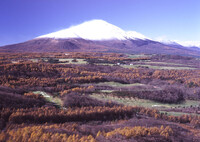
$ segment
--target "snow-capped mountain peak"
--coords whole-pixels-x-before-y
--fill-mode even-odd
[[[111,24],[103,20],[92,20],[83,23],[79,25],[73,26],[67,29],[65,29],[55,32],[45,35],[40,36],[37,38],[81,38],[91,40],[110,40],[115,39],[119,40],[134,39],[148,39],[143,35],[134,31],[131,31],[127,32],[114,25]]]

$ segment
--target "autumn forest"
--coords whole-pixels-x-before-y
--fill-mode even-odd
[[[24,142],[28,141],[33,142],[81,142],[122,141],[159,142],[196,141],[200,141],[200,58],[172,55],[142,54],[128,54],[114,53],[64,52],[62,53],[12,53],[8,54],[0,53],[0,142]]]

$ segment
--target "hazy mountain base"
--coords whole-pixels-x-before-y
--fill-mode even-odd
[[[23,53],[38,52],[38,53],[45,52],[99,52],[120,53],[126,53],[141,54],[139,53],[148,54],[164,54],[179,55],[190,56],[199,57],[200,50],[195,49],[181,46],[168,45],[158,42],[150,40],[140,40],[142,39],[134,40],[129,40],[131,39],[123,40],[111,40],[99,41],[80,39],[74,38],[76,39],[62,39],[43,38],[39,39],[35,39],[22,43],[4,46],[0,48],[0,52],[19,53],[19,52]]]

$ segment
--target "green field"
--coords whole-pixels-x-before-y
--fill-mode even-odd
[[[149,55],[139,54],[125,54],[130,58],[140,58],[147,57],[151,57],[153,55]]]
[[[153,69],[157,69],[172,70],[183,70],[196,69],[198,69],[191,66],[186,66],[183,64],[172,63],[164,62],[151,62],[150,60],[146,61],[148,60],[144,61],[140,61],[134,62],[134,64],[133,65],[127,64],[120,64],[121,67],[126,68],[132,68],[145,67]],[[117,64],[105,63],[96,63],[96,65],[102,65],[113,66]],[[159,64],[157,65],[150,65],[152,64]],[[137,57],[136,55],[135,59]]]
[[[117,103],[126,105],[131,106],[137,106],[149,108],[154,108],[159,110],[171,108],[186,108],[191,106],[192,105],[194,107],[198,107],[200,102],[198,101],[191,100],[187,100],[179,104],[170,104],[157,102],[149,100],[135,98],[121,97],[116,97],[109,95],[99,94],[93,93],[90,97],[103,101],[112,101],[117,102]],[[167,113],[172,114],[181,115],[186,113],[178,112],[169,112]],[[162,111],[165,112],[167,111]]]
[[[187,100],[179,104],[170,104],[157,102],[149,100],[134,98],[127,98],[129,97],[125,98],[115,97],[110,95],[96,94],[92,94],[91,97],[92,97],[103,100],[108,100],[108,101],[112,100],[125,105],[140,106],[144,107],[159,108],[163,107],[164,108],[184,107],[190,107],[191,105],[195,107],[197,107],[198,106],[200,102],[198,101],[191,100]]]
[[[59,62],[64,62],[62,63],[58,63],[61,64],[87,64],[88,62],[84,60],[86,59],[76,59],[77,62],[71,62],[75,59],[69,58],[71,59],[59,59]]]
[[[105,93],[111,93],[115,90],[100,90],[100,92]]]
[[[39,59],[30,59],[30,61],[35,62],[39,62]]]
[[[46,101],[50,102],[60,107],[64,106],[63,105],[62,100],[60,98],[56,97],[54,97],[45,92],[41,91],[35,91],[32,93],[36,94],[40,94],[44,97]]]
[[[160,111],[160,113],[167,113],[167,115],[175,116],[188,115],[188,113],[180,112],[172,112],[164,111]],[[192,115],[197,115],[199,114],[191,113],[189,114]]]
[[[110,66],[114,66],[116,64],[106,63],[95,63],[95,65],[101,65]]]
[[[144,84],[137,83],[129,84],[124,84],[116,82],[102,82],[104,83],[100,83],[94,84],[100,86],[105,86],[118,87],[125,87],[138,86],[143,86]]]
[[[168,66],[158,66],[146,65],[142,64],[144,65],[120,65],[121,67],[126,68],[135,68],[142,67],[146,67],[154,69],[159,69],[174,70],[180,70],[191,69],[195,69],[197,68],[187,67],[174,67],[170,66],[172,67]]]
[[[149,61],[144,63],[155,64],[167,65],[171,65],[182,66],[186,66],[183,64],[172,63],[166,62],[157,62]]]

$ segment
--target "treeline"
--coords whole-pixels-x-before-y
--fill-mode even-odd
[[[134,117],[146,116],[168,121],[179,123],[188,123],[193,126],[197,128],[200,128],[200,116],[186,115],[179,116],[175,116],[167,115],[163,113],[159,113],[159,111],[158,110],[139,107],[117,106],[97,106],[93,107],[92,106],[88,107],[84,107],[78,108],[79,107],[71,108],[67,108],[66,110],[62,110],[54,108],[43,107],[39,108],[15,109],[6,108],[1,111],[1,120],[4,120],[9,122],[18,124],[27,123],[43,124],[46,123],[58,123],[73,122],[77,122],[98,121],[102,121],[119,120]]]
[[[67,107],[86,107],[91,106],[93,107],[98,106],[102,106],[113,107],[118,105],[117,103],[111,102],[100,101],[92,98],[87,95],[81,95],[83,94],[73,92],[73,93],[66,94],[64,98],[64,106]]]
[[[71,93],[90,93],[94,91],[95,91],[95,87],[90,85],[91,86],[83,87],[76,87],[66,90],[65,90],[61,92],[60,93],[61,96],[64,96]]]
[[[170,135],[173,135],[173,129],[168,126],[164,128],[163,124],[160,128],[158,127],[146,127],[142,126],[144,127],[138,126],[132,127],[118,128],[112,131],[106,133],[104,132],[98,132],[98,136],[103,135],[105,137],[110,138],[115,137],[119,137],[119,135],[121,135],[127,138],[128,139],[132,138],[132,137],[136,138],[134,137],[142,137],[154,135],[155,137],[155,135],[162,136],[167,139]]]
[[[44,141],[53,142],[57,141],[64,142],[95,142],[100,141],[117,140],[122,140],[124,139],[129,140],[133,140],[142,139],[151,140],[151,137],[158,137],[158,140],[166,141],[170,141],[173,140],[169,137],[174,135],[172,130],[169,126],[165,127],[164,126],[158,127],[142,127],[138,126],[134,127],[127,127],[114,129],[113,131],[107,132],[102,132],[100,131],[94,135],[84,134],[84,135],[77,131],[76,125],[72,124],[72,126],[66,125],[57,125],[53,125],[25,126],[20,128],[10,129],[0,133],[0,140],[1,142],[12,141],[18,142],[27,141]],[[68,132],[71,131],[71,134]]]
[[[20,128],[21,127],[14,129],[8,129],[7,131],[1,132],[0,133],[0,141],[3,142],[11,141],[20,142],[29,142],[27,141],[34,142],[40,141],[47,142],[87,142],[94,142],[96,141],[94,137],[90,135],[87,136],[87,135],[71,134],[66,134],[66,131],[72,130],[70,131],[73,132],[74,128],[72,128],[68,126],[63,128],[64,130],[65,128],[65,133],[63,132],[59,132],[57,131],[61,129],[57,127],[61,125],[52,125],[48,126],[44,125],[46,126],[28,126]],[[49,131],[50,130],[52,131]]]
[[[164,88],[155,90],[151,91],[153,90],[147,91],[149,90],[139,90],[133,91],[135,90],[129,91],[116,91],[112,93],[113,96],[122,97],[135,97],[141,99],[147,99],[159,102],[166,103],[181,103],[179,102],[184,101],[184,93],[180,88],[176,88],[172,86],[165,86]]]
[[[3,92],[0,91],[0,111],[3,108],[25,108],[40,107],[46,104],[45,103],[45,102],[43,98],[41,97],[40,99],[31,97],[27,97],[22,95],[16,94],[11,93]]]
[[[52,108],[43,107],[41,108],[19,109],[11,114],[9,118],[9,122],[20,124],[23,123],[44,123],[48,122],[55,123],[62,123],[69,122],[82,121],[80,122],[96,120],[105,121],[120,119],[129,118],[135,113],[135,111],[132,107],[120,106],[107,107],[103,106],[98,106],[96,107],[91,107],[71,108],[67,108],[67,110],[63,110]]]
[[[53,65],[50,65],[42,63],[19,63],[17,64],[9,64],[1,65],[0,68],[0,75],[6,76],[9,77],[8,79],[12,79],[11,77],[47,77],[51,76],[55,77],[59,77],[59,73],[58,72]]]
[[[157,119],[160,119],[173,122],[180,123],[188,123],[194,127],[196,128],[200,128],[200,116],[196,115],[185,115],[177,116],[167,115],[163,113],[159,113],[159,111],[154,109],[153,109],[144,108],[140,109],[138,114],[145,115],[150,116],[148,117],[153,117]]]

